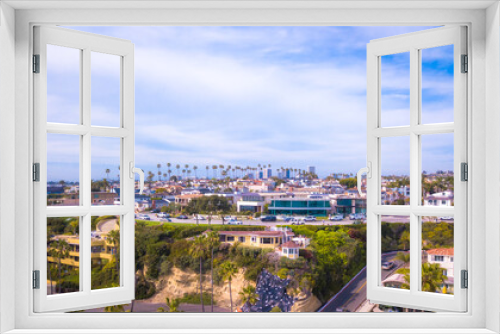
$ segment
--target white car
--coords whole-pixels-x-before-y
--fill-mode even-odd
[[[331,217],[330,220],[333,221],[339,221],[343,220],[343,216],[342,214],[338,214],[336,215]]]
[[[195,219],[201,220],[205,220],[207,219],[203,216],[201,215],[197,215],[199,216],[195,217]]]
[[[229,219],[231,220],[227,221],[227,225],[243,225],[242,221],[239,221],[235,219]]]
[[[304,218],[304,221],[308,222],[309,221],[315,221],[317,220],[315,216],[308,216]]]

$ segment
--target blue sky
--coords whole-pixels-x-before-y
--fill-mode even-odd
[[[281,167],[305,168],[313,164],[321,177],[333,172],[354,173],[366,163],[366,44],[371,40],[426,29],[428,27],[71,27],[79,30],[131,40],[135,44],[136,128],[136,165],[146,170],[156,171],[156,163],[162,163],[164,173],[166,163],[198,165],[198,175],[205,175],[205,164],[252,166],[271,163],[273,169]],[[453,96],[451,67],[442,61],[451,53],[445,47],[425,51],[423,61],[423,122],[452,121]],[[115,125],[117,121],[117,65],[113,57],[95,54],[92,59],[92,120],[94,125]],[[405,71],[408,62],[403,55],[383,60],[383,125],[405,125],[408,118],[408,78]],[[427,145],[424,170],[452,169],[452,142],[447,139]],[[93,163],[92,178],[105,178],[104,168],[113,168],[112,177],[117,175],[116,156],[110,148],[96,145]],[[67,92],[72,85],[66,85],[59,92],[49,93],[49,107],[53,102],[54,110],[74,110],[76,98]],[[54,142],[53,162],[49,169],[49,180],[74,179],[76,174],[56,163],[64,151]],[[75,65],[56,52],[52,58],[54,72],[64,69],[64,75],[74,81],[78,74]],[[403,174],[408,172],[408,163],[397,153],[387,155],[390,173]],[[402,152],[402,141],[395,141],[386,151]],[[53,116],[60,119],[70,115],[66,112]],[[49,77],[49,85],[58,83]]]

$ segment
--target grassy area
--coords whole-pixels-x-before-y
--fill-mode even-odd
[[[183,303],[200,305],[201,303],[200,299],[200,295],[195,293],[189,294],[185,293],[183,297],[181,298],[180,299],[180,303]],[[209,293],[203,292],[203,304],[206,305],[211,305],[211,296]],[[214,305],[216,305],[216,303],[214,300]]]

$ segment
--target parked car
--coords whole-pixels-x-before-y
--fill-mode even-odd
[[[144,215],[139,219],[146,220],[150,221],[151,219],[148,215]]]
[[[283,220],[286,222],[290,222],[294,221],[294,218],[292,217],[287,217]]]
[[[308,216],[304,218],[304,221],[315,221],[317,220],[315,216]]]
[[[185,215],[180,215],[176,218],[179,219],[187,219],[189,218]]]
[[[343,215],[341,214],[336,214],[338,215],[331,216],[330,220],[333,221],[339,221],[343,220]]]
[[[163,213],[161,212],[157,214],[157,217],[160,218],[170,218],[170,215],[167,213]]]
[[[276,221],[276,217],[274,216],[263,216],[262,218],[261,216],[261,221],[263,222],[265,221],[274,222]]]
[[[389,270],[393,268],[394,267],[394,263],[389,261],[390,262],[382,262],[382,269],[385,270]]]
[[[161,211],[158,209],[153,209],[149,212],[154,213],[158,213]]]
[[[355,220],[356,218],[356,214],[351,213],[350,215],[349,213],[349,219],[351,220]]]
[[[306,222],[302,219],[293,219],[292,221],[292,225],[304,225],[305,223]]]
[[[364,219],[366,218],[365,214],[361,213],[357,213],[355,216],[355,219]]]
[[[438,219],[443,220],[453,220],[454,218],[450,216],[443,216],[445,217],[441,217]]]
[[[203,215],[199,215],[196,217],[195,215],[195,219],[202,220],[206,220],[206,217],[202,216]]]
[[[242,221],[239,221],[235,219],[229,219],[231,220],[227,221],[227,225],[243,225]]]

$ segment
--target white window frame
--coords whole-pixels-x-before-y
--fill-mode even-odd
[[[395,4],[382,1],[363,2],[333,1],[329,3],[312,1],[224,4],[217,1],[177,3],[127,2],[122,4],[145,10],[127,9],[103,11],[102,7],[114,7],[117,3],[84,1],[76,3],[23,2],[9,1],[1,3],[0,50],[0,100],[0,175],[9,175],[0,181],[1,220],[0,231],[0,265],[15,271],[0,270],[0,315],[2,331],[17,329],[16,333],[36,333],[38,329],[51,329],[66,333],[76,332],[75,328],[86,329],[93,333],[125,330],[129,333],[144,332],[146,327],[160,329],[164,332],[176,332],[175,328],[186,328],[193,332],[203,332],[210,328],[213,332],[235,332],[239,329],[268,328],[262,332],[288,332],[293,329],[302,333],[323,332],[339,333],[345,329],[352,333],[368,333],[383,332],[414,333],[417,328],[423,332],[450,333],[462,329],[468,333],[496,333],[500,330],[499,313],[500,231],[497,223],[500,215],[498,210],[486,210],[486,207],[498,207],[500,181],[495,176],[487,179],[485,175],[500,175],[500,137],[498,132],[500,100],[499,95],[499,49],[500,29],[498,3],[465,1],[447,2],[438,0],[431,3],[407,1]],[[33,212],[25,208],[31,205],[32,184],[30,180],[32,130],[32,78],[30,72],[32,36],[32,27],[36,24],[95,25],[103,24],[113,25],[313,25],[423,25],[466,24],[469,28],[471,62],[469,67],[475,75],[469,76],[469,130],[472,135],[468,144],[471,155],[469,194],[471,198],[469,220],[474,227],[469,247],[469,309],[468,313],[346,314],[283,314],[237,314],[225,315],[177,314],[173,315],[147,314],[33,314],[33,291],[30,287],[32,263],[31,255]],[[14,11],[10,6],[24,6],[27,10]],[[139,322],[142,329],[133,330]],[[486,265],[486,253],[491,262]],[[16,223],[4,224],[5,219]],[[15,188],[15,199],[11,198]]]
[[[134,46],[130,41],[51,26],[35,26],[34,31],[34,53],[39,55],[40,59],[39,73],[33,76],[34,90],[34,161],[40,164],[40,181],[33,183],[34,217],[34,269],[39,270],[40,282],[47,282],[47,217],[79,217],[80,224],[79,246],[79,291],[70,293],[47,295],[47,289],[41,288],[35,290],[35,312],[41,312],[81,310],[92,305],[104,306],[130,303],[135,298],[134,211],[134,66]],[[55,45],[73,48],[80,52],[80,124],[47,123],[47,45]],[[80,179],[79,206],[47,206],[47,134],[61,134],[72,135],[79,138],[80,146],[73,149],[80,151],[79,163]],[[119,287],[91,290],[91,216],[112,215],[120,216],[120,244]],[[91,121],[91,55],[94,51],[120,57],[120,76],[119,127],[92,126]],[[119,160],[120,164],[120,205],[93,205],[90,186],[91,176],[92,139],[97,137],[117,138],[120,142]]]
[[[467,290],[456,288],[453,295],[420,291],[422,274],[421,275],[422,241],[421,220],[423,216],[454,216],[454,253],[458,260],[455,264],[455,271],[467,270],[467,186],[469,182],[461,181],[461,163],[467,163],[467,102],[466,98],[467,86],[467,76],[473,72],[461,73],[461,56],[467,53],[466,27],[458,25],[447,27],[441,27],[413,33],[373,40],[367,45],[367,78],[369,86],[367,90],[367,155],[369,171],[367,181],[367,298],[374,303],[419,309],[464,312],[467,308]],[[448,123],[426,124],[421,121],[421,99],[422,63],[421,50],[445,45],[453,45],[454,73],[453,85],[454,89],[454,121]],[[420,137],[430,134],[446,134],[453,133],[455,206],[446,208],[421,205],[422,146]],[[400,215],[410,218],[410,289],[388,289],[381,283],[381,220],[383,215]],[[390,127],[382,127],[383,111],[380,104],[382,88],[381,75],[382,56],[396,54],[408,51],[410,68],[409,79],[409,124],[404,126]],[[383,205],[380,194],[382,189],[381,176],[383,137],[407,138],[409,142],[408,160],[410,165],[410,205]]]

